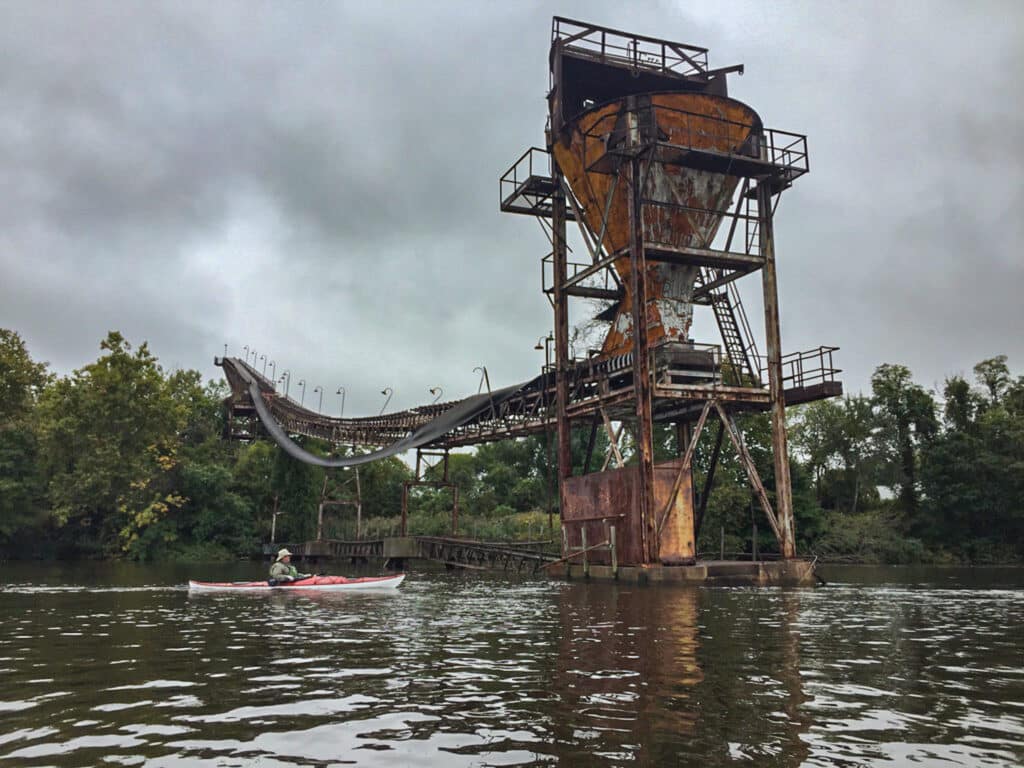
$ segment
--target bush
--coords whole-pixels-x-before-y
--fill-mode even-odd
[[[839,562],[846,561],[879,564],[913,564],[934,562],[937,555],[927,549],[921,540],[906,536],[899,531],[894,519],[883,510],[870,510],[852,515],[839,512],[830,512],[825,515],[824,533],[812,542],[811,550],[823,560]]]

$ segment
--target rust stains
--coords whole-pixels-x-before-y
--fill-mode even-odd
[[[636,465],[563,479],[563,500],[562,521],[566,531],[566,543],[570,548],[582,546],[584,528],[588,547],[610,540],[610,525],[616,527],[617,562],[621,565],[634,565],[649,562],[643,553],[640,515],[635,514],[639,479]],[[659,559],[668,565],[692,563],[696,555],[694,528],[694,506],[691,475],[688,470],[683,475],[679,491],[662,527],[658,543]],[[667,506],[683,460],[678,459],[654,465],[654,508],[659,515]],[[605,549],[594,549],[586,555],[591,563],[610,564],[611,554]]]
[[[625,295],[602,349],[602,358],[632,351],[631,282],[629,278],[629,180],[623,160],[629,150],[645,159],[663,150],[755,155],[762,124],[754,111],[743,103],[725,97],[692,93],[655,93],[621,99],[587,111],[570,124],[553,147],[555,158],[581,205],[586,224],[608,253],[622,253],[614,265],[625,286]],[[641,181],[643,236],[646,248],[705,248],[711,245],[739,179],[735,176],[655,161],[645,162]],[[692,295],[698,267],[651,260],[646,270],[647,300],[645,309],[649,343],[654,346],[664,339],[687,341],[692,320]]]

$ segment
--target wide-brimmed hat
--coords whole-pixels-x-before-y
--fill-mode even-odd
[[[291,556],[293,554],[285,548],[279,550],[276,558],[278,561],[282,559],[287,556]]]

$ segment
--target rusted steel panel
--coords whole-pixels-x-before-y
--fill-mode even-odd
[[[603,243],[608,254],[627,248],[629,243],[628,185],[615,182],[615,174],[588,169],[606,154],[617,133],[623,132],[628,100],[622,99],[595,108],[582,114],[563,134],[568,141],[556,141],[552,150],[558,165],[582,205],[587,223],[594,233],[599,233],[609,192],[614,186]],[[673,207],[652,208],[645,216],[645,239],[650,242],[701,248],[706,247],[722,219],[709,211],[722,210],[735,189],[738,177],[676,166],[664,166],[657,176],[653,167],[645,182],[643,190],[646,199],[671,203]],[[761,120],[750,107],[736,100],[706,94],[667,93],[648,95],[649,104],[637,105],[642,121],[648,114],[656,125],[640,129],[665,144],[724,153],[749,151],[752,135],[761,132]],[[628,270],[628,264],[623,264],[622,275]],[[678,210],[679,205],[693,210]]]
[[[554,142],[553,154],[582,206],[586,223],[597,237],[604,232],[602,243],[609,254],[630,248],[629,187],[604,161],[597,171],[593,164],[607,155],[617,141],[632,140],[633,144],[654,141],[695,150],[725,153],[756,153],[755,137],[762,132],[761,121],[751,108],[733,99],[707,94],[683,93],[658,93],[618,100],[587,111],[565,129],[562,140]],[[641,195],[646,202],[643,213],[643,240],[650,246],[707,248],[712,242],[739,179],[735,176],[653,161],[645,170]],[[647,290],[645,313],[652,345],[664,338],[687,341],[692,320],[692,297],[698,266],[651,262],[646,268]],[[632,349],[631,289],[628,252],[614,264],[627,291],[601,351],[604,356],[626,353]]]
[[[608,540],[608,527],[613,524],[616,528],[617,560],[619,565],[634,565],[654,562],[653,558],[645,557],[642,545],[641,522],[638,505],[638,468],[636,465],[564,479],[563,483],[564,505],[561,518],[566,530],[566,542],[569,548],[582,546],[582,529],[586,529],[587,546],[592,546]],[[668,556],[671,563],[690,561],[694,558],[693,503],[692,482],[687,473],[673,509],[662,530],[660,542],[662,561]],[[665,509],[682,460],[674,460],[654,466],[654,508],[660,512]],[[596,564],[610,564],[610,552],[600,548],[587,553],[588,562]],[[576,557],[572,561],[577,564],[582,558]],[[564,551],[563,556],[571,555],[571,551]]]
[[[588,547],[608,540],[610,524],[616,526],[617,561],[622,564],[635,564],[644,562],[641,540],[641,523],[637,508],[637,467],[633,466],[564,479],[562,521],[566,529],[566,542],[570,549],[582,546],[582,532],[585,528]],[[606,550],[595,550],[586,554],[590,563],[611,564],[610,553]],[[568,550],[563,556],[571,554]]]
[[[664,519],[659,539],[660,550],[659,559],[664,565],[679,565],[692,563],[696,556],[694,520],[694,504],[691,471],[684,471],[680,480],[679,489],[673,504]],[[654,475],[654,494],[656,501],[656,514],[660,517],[668,505],[673,487],[682,466],[682,459],[656,465]]]

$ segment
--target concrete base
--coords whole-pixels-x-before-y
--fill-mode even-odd
[[[814,586],[817,582],[812,563],[804,560],[754,562],[744,561],[703,561],[687,566],[620,566],[615,573],[608,565],[591,565],[585,570],[583,565],[561,563],[546,569],[551,577],[572,580],[595,580],[645,584],[673,583],[697,586]]]

